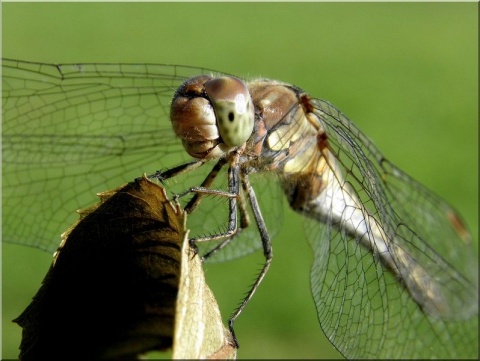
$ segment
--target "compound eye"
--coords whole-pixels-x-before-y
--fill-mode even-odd
[[[244,82],[236,78],[224,76],[212,79],[205,83],[205,90],[209,99],[213,106],[214,111],[219,132],[224,143],[231,147],[237,147],[243,145],[252,134],[254,126],[254,107],[247,87]]]

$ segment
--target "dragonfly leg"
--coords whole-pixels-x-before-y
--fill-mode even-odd
[[[239,191],[239,169],[238,162],[234,162],[228,169],[228,186],[229,190],[225,191],[207,188],[202,186],[198,187],[193,187],[176,197],[181,197],[192,192],[199,196],[207,194],[225,197],[229,198],[229,215],[228,224],[226,232],[207,236],[190,239],[190,243],[203,242],[224,239],[233,237],[238,232],[237,221],[237,200],[240,196]],[[209,186],[213,181],[220,168],[225,164],[219,161],[202,184],[208,183]],[[197,206],[199,201],[195,197],[185,206],[185,212],[190,213]]]
[[[228,161],[226,157],[222,157],[214,166],[199,187],[193,187],[182,193],[174,196],[177,199],[191,193],[196,193],[184,208],[184,211],[188,214],[194,211],[201,201],[202,196],[210,194],[230,198],[238,198],[238,203],[240,214],[240,229],[237,229],[236,222],[236,206],[235,201],[230,201],[229,212],[229,219],[227,231],[220,234],[206,237],[190,239],[190,244],[196,249],[195,242],[209,241],[226,238],[225,240],[201,258],[206,259],[223,248],[244,228],[248,227],[249,223],[249,219],[244,200],[239,194],[238,177],[238,169],[234,170],[231,166],[229,170],[229,191],[227,192],[210,188],[221,169]],[[206,161],[196,161],[184,164],[163,172],[159,172],[149,177],[158,179],[162,182],[165,180],[193,170],[203,165]],[[238,156],[234,155],[230,162],[232,164],[238,163]]]
[[[184,196],[191,193],[195,193],[195,195],[184,208],[187,213],[191,213],[199,205],[201,197],[205,195],[215,195],[229,198],[229,212],[228,227],[226,232],[204,237],[193,238],[189,240],[193,248],[196,248],[196,243],[201,242],[225,239],[220,244],[205,255],[203,259],[207,258],[222,249],[234,239],[245,228],[249,225],[249,219],[244,199],[240,193],[239,184],[240,172],[239,167],[238,158],[229,161],[225,158],[221,158],[215,165],[199,187],[192,187],[185,192],[176,196],[176,198]],[[270,238],[254,191],[249,182],[248,175],[244,173],[242,176],[242,188],[247,197],[253,212],[260,235],[263,247],[265,259],[264,265],[251,288],[236,310],[233,313],[228,321],[229,329],[231,333],[236,347],[239,346],[233,327],[236,320],[252,297],[258,287],[263,280],[270,266],[273,256]],[[197,161],[182,165],[173,169],[159,174],[157,178],[161,181],[200,167],[205,162]],[[228,161],[230,164],[228,171],[228,191],[209,189],[221,169]],[[240,227],[237,226],[237,212],[240,212]]]
[[[164,171],[158,171],[154,174],[147,177],[153,179],[157,179],[163,184],[168,179],[187,173],[196,169],[205,164],[207,162],[204,160],[198,160],[180,165],[168,170]],[[218,161],[212,169],[204,180],[199,188],[209,188],[217,176],[222,167],[227,163],[226,158],[224,157]],[[202,195],[209,192],[200,192],[199,190],[186,206],[184,210],[186,213],[190,213],[199,205],[201,196]],[[176,198],[179,198],[189,193],[196,192],[192,189],[190,189],[180,195],[176,195]]]
[[[196,160],[191,162],[182,164],[171,169],[167,169],[166,171],[156,171],[155,174],[149,175],[148,174],[147,178],[152,179],[156,179],[163,184],[165,180],[172,178],[181,174],[187,173],[205,164],[207,162],[204,160]]]
[[[263,247],[265,259],[264,265],[257,277],[249,292],[231,316],[228,322],[229,328],[236,346],[238,349],[239,345],[233,327],[234,323],[249,301],[264,278],[270,266],[273,256],[271,241],[262,215],[253,189],[250,184],[247,174],[244,174],[242,178],[242,186],[246,193],[254,215],[260,235]]]
[[[240,196],[238,199],[238,208],[240,216],[240,226],[237,230],[236,234],[234,236],[227,238],[218,245],[208,252],[201,257],[203,261],[207,259],[222,249],[226,246],[232,241],[238,237],[242,230],[248,227],[250,223],[248,212],[247,213],[244,197]]]
[[[218,174],[221,169],[227,162],[226,158],[221,158],[215,165],[211,170],[198,189],[199,188],[209,189],[216,178]],[[210,194],[207,192],[196,192],[195,196],[191,199],[184,209],[187,214],[191,213],[200,203],[201,197],[204,194]],[[216,195],[221,195],[220,193]]]

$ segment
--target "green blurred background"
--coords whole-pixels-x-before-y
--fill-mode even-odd
[[[342,3],[238,3],[3,3],[2,48],[4,57],[43,62],[130,62],[175,63],[208,67],[244,77],[263,76],[296,84],[314,96],[329,100],[343,111],[375,142],[388,158],[454,205],[464,215],[478,243],[478,5],[474,3],[370,3],[366,4]],[[340,356],[320,331],[309,287],[309,271],[312,255],[302,234],[300,217],[285,209],[285,220],[281,234],[274,241],[274,260],[270,271],[261,287],[235,325],[241,345],[239,358],[331,358]],[[17,358],[21,329],[10,321],[21,313],[37,290],[51,260],[50,254],[22,246],[3,244],[2,317],[3,358]],[[224,264],[207,266],[207,277],[226,317],[231,312],[247,290],[262,262],[261,254]]]

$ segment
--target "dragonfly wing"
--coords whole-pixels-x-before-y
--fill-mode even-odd
[[[51,252],[58,246],[60,234],[78,218],[73,212],[95,202],[95,193],[118,186],[139,177],[145,172],[150,174],[168,165],[178,164],[186,158],[180,140],[175,139],[169,118],[170,104],[174,91],[187,77],[211,71],[205,69],[166,65],[78,64],[57,65],[22,62],[4,59],[2,65],[2,103],[3,127],[2,131],[3,171],[3,240],[37,247]]]
[[[309,238],[316,255],[311,275],[313,292],[322,329],[337,348],[347,357],[444,357],[475,356],[478,343],[477,319],[478,289],[476,260],[468,234],[455,211],[436,196],[385,160],[369,140],[342,114],[327,102],[315,99],[312,103],[327,135],[330,173],[326,175],[329,185],[324,193],[330,192],[331,196],[318,199],[317,222],[308,219]]]

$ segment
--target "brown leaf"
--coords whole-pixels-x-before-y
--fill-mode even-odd
[[[173,349],[173,359],[202,359],[206,358],[221,359],[236,359],[236,349],[233,345],[230,333],[223,324],[218,305],[211,291],[206,284],[201,262],[197,255],[193,256],[193,251],[188,244],[187,236],[182,248],[181,276],[177,304],[175,322],[175,329]]]
[[[182,261],[182,252],[187,252],[189,247],[186,241],[185,215],[178,205],[173,205],[167,200],[164,188],[144,178],[100,195],[101,203],[80,212],[81,219],[62,235],[63,240],[39,291],[25,311],[15,320],[23,329],[20,358],[24,360],[65,359],[71,360],[133,358],[150,350],[164,350],[171,347],[176,313],[193,315],[198,311],[193,303],[182,303],[182,309],[175,310],[180,279],[180,270],[186,260]],[[187,349],[197,349],[197,344],[181,346]],[[191,322],[189,327],[194,328],[201,326]],[[187,260],[199,262],[196,256]]]

